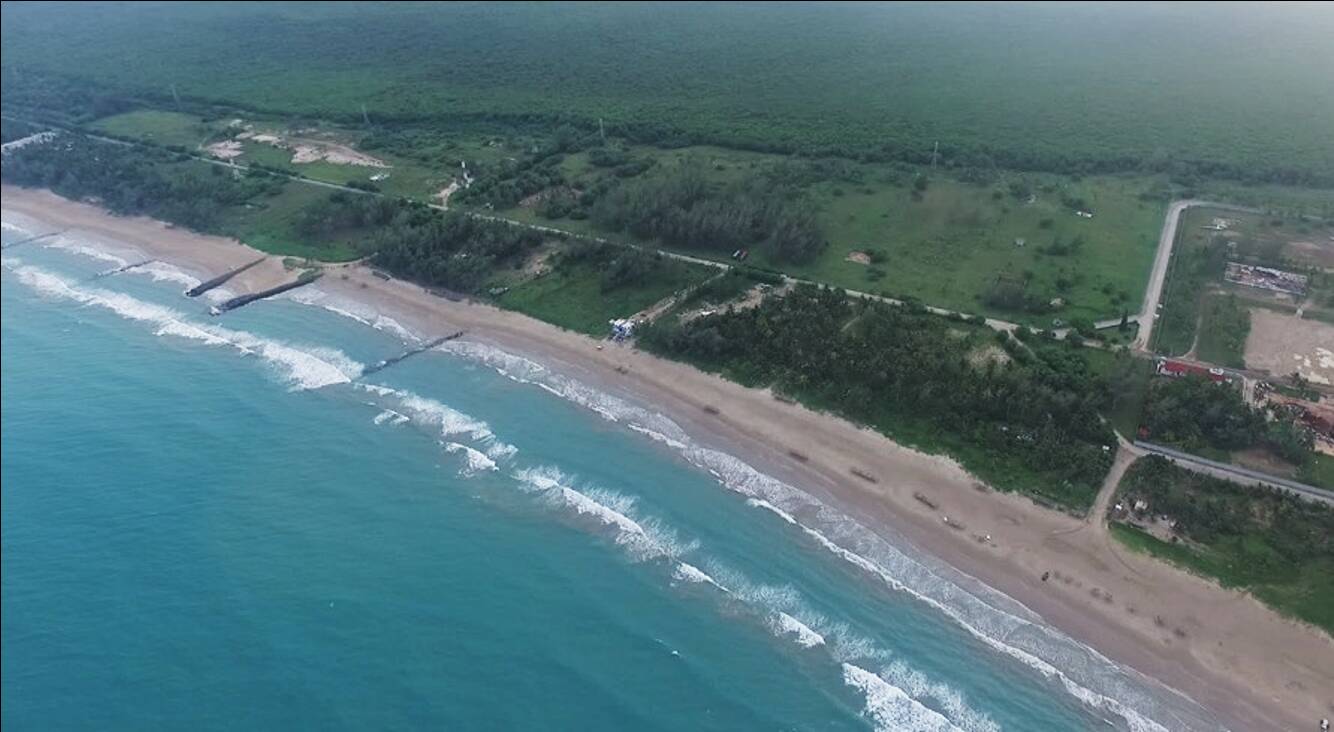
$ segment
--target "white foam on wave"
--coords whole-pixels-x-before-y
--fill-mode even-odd
[[[1125,720],[1133,732],[1167,732],[1167,728],[1112,696],[1096,692],[1082,685],[1052,663],[1020,647],[1016,641],[1019,634],[1031,630],[1046,635],[1055,635],[1056,631],[1012,616],[988,606],[989,613],[981,618],[989,623],[987,629],[974,624],[979,619],[974,614],[979,608],[967,604],[962,596],[977,600],[953,585],[947,585],[947,593],[962,604],[951,604],[926,593],[916,591],[878,564],[857,553],[844,548],[816,530],[803,526],[803,531],[823,547],[870,574],[879,578],[892,588],[909,593],[949,617],[973,636],[993,649],[1022,663],[1050,679],[1056,679],[1068,693],[1091,707],[1113,713]],[[1110,661],[1084,646],[1076,646],[1071,642],[1072,651],[1093,654],[1110,666]],[[1078,662],[1077,658],[1065,658],[1066,661]],[[1134,693],[1133,689],[1121,689],[1126,693]]]
[[[873,673],[853,664],[844,663],[842,667],[844,680],[847,685],[858,690],[864,695],[866,702],[864,714],[874,722],[877,730],[888,732],[950,732],[960,730],[948,718],[918,702],[902,690]]]
[[[410,344],[419,344],[424,339],[395,320],[360,302],[337,298],[329,293],[316,287],[306,287],[291,293],[288,298],[297,303],[314,306],[380,331],[387,332]]]
[[[511,458],[518,452],[517,448],[498,439],[487,423],[452,408],[438,401],[421,396],[412,392],[364,382],[357,382],[355,387],[382,397],[395,400],[395,404],[402,413],[406,413],[405,419],[436,430],[436,436],[443,443],[456,441],[450,438],[466,436],[480,447],[480,451],[490,462]]]
[[[482,472],[499,470],[496,462],[485,454],[469,446],[454,442],[445,442],[444,447],[447,453],[463,452],[466,459],[466,464],[460,471],[461,475],[468,477]]]
[[[211,346],[230,346],[245,355],[254,355],[279,368],[294,389],[314,389],[341,383],[347,383],[360,374],[363,366],[334,349],[298,347],[242,331],[191,321],[182,313],[174,309],[140,300],[127,294],[93,287],[86,287],[43,269],[22,264],[20,260],[6,258],[4,263],[24,284],[44,295],[108,310],[127,319],[153,325],[155,335],[167,335],[198,341]]]
[[[796,636],[796,641],[801,647],[810,648],[825,645],[825,638],[820,634],[796,618],[784,612],[780,611],[774,615],[778,633],[783,634],[792,634]]]
[[[0,220],[0,227],[5,231],[23,235],[31,235],[31,231],[7,220]]]
[[[794,525],[798,523],[794,516],[786,511],[763,499],[757,498],[747,498],[746,503],[751,506],[768,510],[781,518],[786,522]],[[714,473],[715,477],[719,477],[717,473]]]
[[[639,561],[661,558],[673,559],[696,548],[697,544],[683,542],[670,530],[651,520],[638,521],[623,511],[628,511],[632,503],[607,491],[595,491],[590,495],[570,487],[571,479],[553,466],[517,470],[513,475],[525,489],[540,494],[555,507],[569,511],[576,515],[592,519],[613,531],[616,544],[624,548],[632,559]],[[603,500],[594,499],[595,494]],[[618,506],[623,510],[618,510],[612,506]]]
[[[400,392],[401,404],[419,419],[439,427],[440,436],[447,437],[458,435],[467,435],[478,442],[494,436],[486,422],[474,418],[445,405],[438,401],[407,392]]]
[[[944,683],[933,681],[921,671],[913,668],[901,660],[895,660],[880,672],[879,676],[885,681],[901,689],[912,698],[920,700],[927,698],[934,700],[943,714],[955,724],[970,732],[1000,732],[1000,726],[987,716],[969,707],[957,690]]]
[[[201,282],[200,280],[181,269],[161,261],[154,261],[136,266],[126,270],[127,273],[148,275],[154,282],[171,282],[179,284],[188,289],[198,286]]]
[[[710,585],[725,593],[730,593],[729,589],[718,582],[711,576],[692,564],[683,561],[676,564],[673,573],[673,577],[677,580],[701,584],[705,584]]]
[[[82,256],[110,263],[118,267],[122,267],[128,264],[127,260],[102,248],[69,236],[59,235],[41,242],[43,247],[65,251]]]
[[[481,343],[459,339],[444,343],[436,350],[457,355],[487,365],[502,375],[520,383],[533,384],[555,395],[589,409],[611,422],[624,423],[636,431],[677,449],[685,449],[690,439],[676,423],[660,414],[643,408],[557,373],[536,362]]]
[[[394,425],[402,424],[410,420],[407,416],[391,409],[385,409],[375,416],[372,421],[377,426],[387,423]]]
[[[1102,655],[1041,622],[1038,615],[1011,598],[927,557],[916,557],[806,493],[759,471],[732,455],[695,444],[675,422],[665,416],[591,388],[527,359],[481,343],[458,340],[441,345],[440,349],[487,365],[510,379],[540,387],[678,450],[688,461],[715,476],[724,487],[748,497],[748,504],[771,512],[804,531],[821,546],[898,590],[909,594],[941,612],[991,648],[1059,682],[1064,690],[1088,706],[1120,716],[1134,732],[1165,732],[1165,727],[1147,715],[1164,714],[1180,727],[1182,714],[1188,719],[1207,718],[1197,704],[1176,694],[1184,705],[1166,709],[1146,690],[1150,680],[1135,681],[1129,672]],[[805,524],[807,520],[833,533],[839,541]],[[840,656],[852,650],[846,645]]]

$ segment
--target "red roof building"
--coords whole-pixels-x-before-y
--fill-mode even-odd
[[[1190,375],[1202,376],[1216,383],[1227,383],[1232,381],[1225,370],[1218,368],[1210,368],[1200,365],[1186,362],[1164,359],[1160,359],[1157,364],[1156,372],[1160,375],[1175,378]]]

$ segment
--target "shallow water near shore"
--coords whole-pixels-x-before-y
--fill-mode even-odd
[[[1063,730],[1215,728],[1203,711],[1048,630],[1022,608],[851,522],[797,490],[692,440],[661,414],[465,338],[363,378],[362,369],[406,350],[414,337],[391,319],[308,291],[210,318],[206,302],[180,296],[190,274],[161,265],[93,279],[134,257],[72,236],[3,253],[3,331],[3,724],[46,729],[139,729],[145,726],[378,728]],[[2,235],[6,244],[32,235],[11,223]]]

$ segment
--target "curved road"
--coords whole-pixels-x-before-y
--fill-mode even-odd
[[[1173,202],[1169,207],[1160,238],[1153,266],[1146,289],[1141,312],[1138,318],[1139,327],[1136,339],[1132,344],[1133,350],[1148,351],[1153,330],[1156,324],[1157,311],[1176,239],[1181,216],[1189,208],[1200,206],[1240,212],[1253,213],[1260,212],[1256,209],[1203,200],[1189,199]]]

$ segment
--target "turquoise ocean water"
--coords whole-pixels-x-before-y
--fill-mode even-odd
[[[158,263],[105,278],[97,275],[138,257],[122,246],[69,235],[4,251],[2,320],[3,720],[5,730],[140,729],[973,730],[1216,729],[1198,707],[1050,630],[1026,609],[688,436],[660,414],[511,354],[461,340],[366,377],[361,369],[408,348],[414,337],[384,317],[311,290],[211,318],[204,303],[180,295],[191,275]],[[6,215],[4,242],[13,243],[42,228]]]

